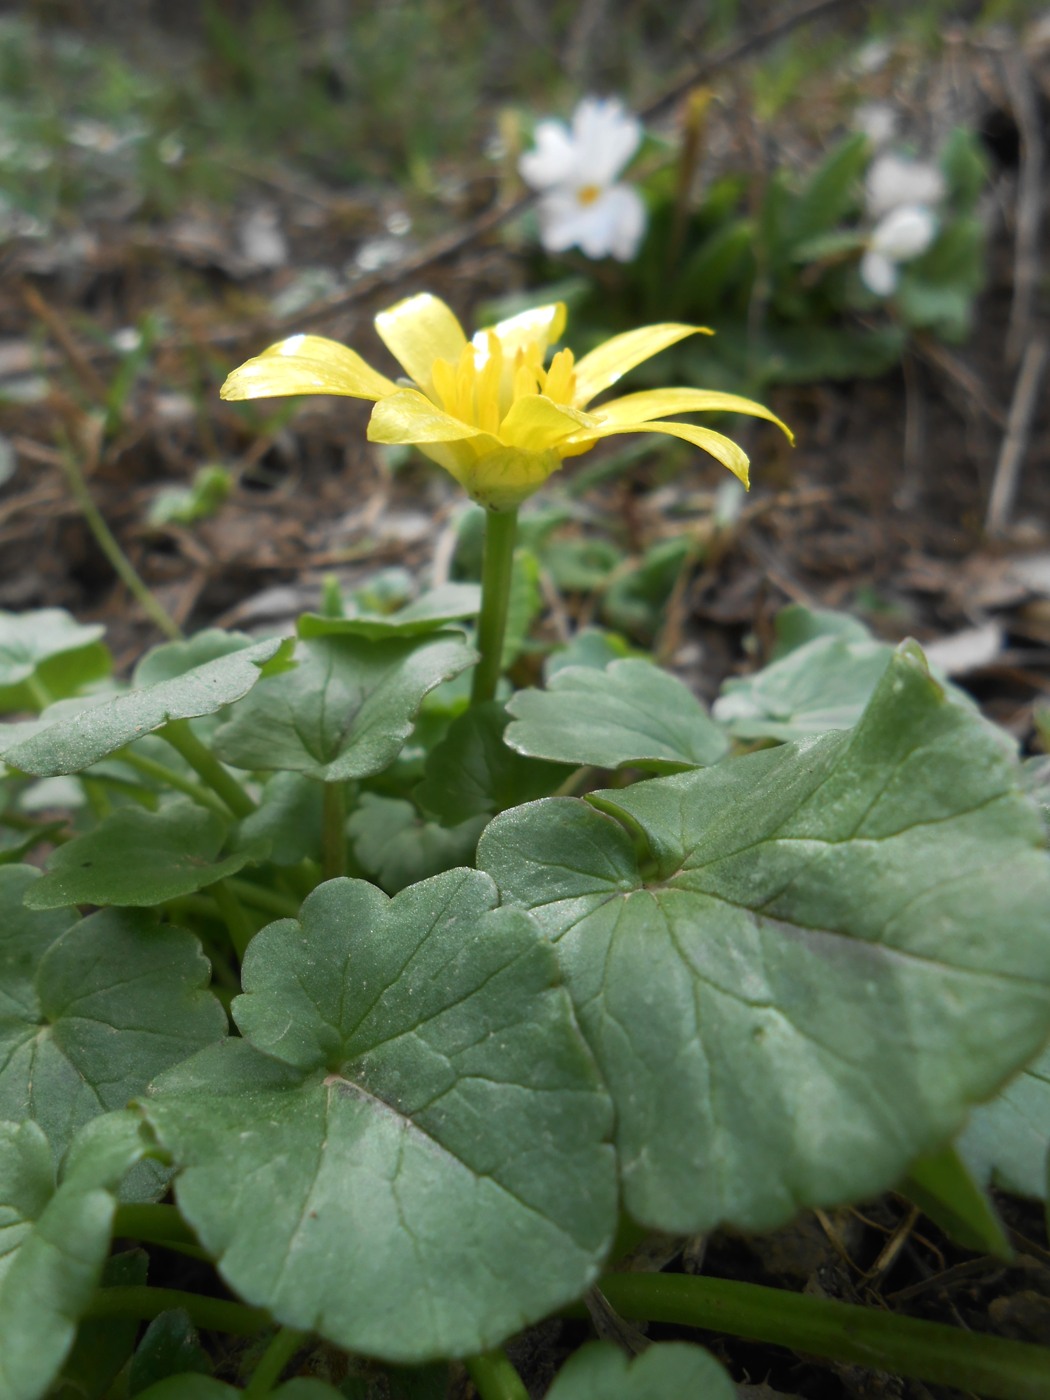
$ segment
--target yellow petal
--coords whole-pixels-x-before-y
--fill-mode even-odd
[[[494,333],[502,345],[505,356],[512,360],[518,349],[538,348],[542,357],[549,345],[559,339],[564,329],[567,315],[565,305],[559,302],[529,309],[476,333],[473,343],[484,354],[488,333]]]
[[[570,450],[564,455],[575,455],[580,451],[584,451],[598,439],[623,433],[655,432],[679,438],[702,449],[730,470],[749,489],[749,460],[746,453],[731,439],[711,429],[693,424],[654,420],[636,424],[610,425],[581,433],[570,445]]]
[[[596,395],[616,382],[629,370],[662,350],[695,333],[713,334],[708,328],[691,326],[675,323],[662,323],[641,328],[613,337],[579,360],[576,365],[576,405],[583,408]]]
[[[527,452],[543,452],[581,429],[600,426],[599,421],[587,414],[555,403],[543,395],[532,394],[515,400],[500,425],[499,438],[506,446],[520,449]]]
[[[396,386],[388,379],[374,370],[356,353],[335,341],[315,335],[296,335],[271,346],[233,371],[223,385],[219,395],[225,400],[239,400],[292,395],[328,393],[375,400],[393,392]]]
[[[717,391],[682,387],[638,392],[609,401],[591,412],[601,423],[621,425],[639,424],[670,414],[689,412],[719,411],[745,414],[772,422],[782,429],[790,440],[794,441],[792,432],[776,415],[762,405],[743,396]]]
[[[461,441],[467,439],[481,439],[487,441],[495,450],[501,446],[498,439],[440,409],[423,394],[414,389],[399,389],[377,402],[369,422],[367,434],[369,440],[389,444],[420,444]]]
[[[375,319],[376,330],[385,344],[413,381],[428,395],[433,389],[431,367],[436,358],[457,362],[467,341],[459,321],[445,302],[430,293],[422,293],[406,299],[379,313]]]

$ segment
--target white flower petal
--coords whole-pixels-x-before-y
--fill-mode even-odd
[[[893,153],[884,153],[876,158],[869,168],[865,184],[865,201],[869,216],[876,221],[894,208],[905,205],[935,205],[942,200],[946,192],[946,182],[940,170],[931,164],[902,157]]]
[[[897,267],[895,263],[879,252],[870,249],[864,254],[859,267],[859,275],[867,287],[876,295],[882,297],[889,297],[896,288],[898,277]]]
[[[534,135],[535,149],[522,155],[519,162],[519,171],[526,183],[535,189],[543,191],[573,178],[577,168],[577,150],[566,126],[559,121],[547,120],[536,125]]]
[[[581,202],[576,191],[559,189],[551,192],[541,200],[539,210],[542,244],[548,252],[561,252],[573,246],[579,247],[590,258],[596,259],[612,255],[623,262],[633,257],[645,230],[646,216],[645,206],[638,194],[627,186],[618,185],[602,192],[596,199]]]
[[[642,136],[642,126],[626,109],[618,98],[600,99],[587,97],[578,104],[573,117],[573,136],[578,152],[578,170],[582,182],[603,186],[612,182],[637,150]]]
[[[936,236],[938,226],[936,217],[931,210],[921,205],[906,205],[892,210],[881,220],[872,233],[869,247],[876,253],[896,263],[908,261],[924,253]]]

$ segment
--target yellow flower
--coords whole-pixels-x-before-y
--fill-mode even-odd
[[[426,292],[400,302],[376,316],[376,330],[412,383],[394,382],[373,369],[352,350],[321,336],[297,335],[273,345],[232,372],[221,389],[222,398],[232,400],[303,394],[332,393],[376,401],[368,427],[368,439],[383,444],[412,444],[451,473],[475,501],[492,510],[511,510],[538,488],[565,458],[585,452],[604,438],[624,433],[653,432],[674,436],[704,449],[748,485],[748,457],[734,441],[710,428],[667,420],[665,415],[709,411],[744,413],[776,423],[790,436],[789,430],[766,408],[738,395],[684,387],[642,391],[587,407],[633,367],[688,336],[710,330],[676,323],[651,325],[613,337],[577,361],[569,349],[559,350],[545,369],[546,350],[562,335],[567,312],[561,303],[534,308],[467,337],[450,307]]]

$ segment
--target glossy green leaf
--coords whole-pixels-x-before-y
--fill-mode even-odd
[[[174,680],[206,664],[248,649],[258,644],[259,639],[238,631],[209,627],[183,640],[164,642],[146,651],[136,665],[131,679],[135,688],[149,687]]]
[[[728,750],[728,739],[685,685],[671,674],[645,660],[627,659],[613,662],[601,671],[585,667],[570,667],[556,672],[545,690],[519,690],[506,705],[513,722],[506,729],[506,743],[522,755],[567,763],[613,769],[627,766],[669,772],[716,763]]]
[[[850,636],[821,635],[795,648],[750,677],[726,681],[712,714],[735,738],[789,740],[852,727],[857,722],[891,659],[892,647],[878,641],[854,639]]]
[[[26,891],[26,905],[33,909],[55,909],[77,904],[132,906],[151,906],[199,890],[243,868],[259,851],[250,847],[220,859],[219,854],[227,833],[227,824],[213,812],[181,798],[154,812],[135,807],[118,808],[91,829],[55,849],[48,860],[45,874]]]
[[[443,826],[422,817],[412,802],[371,793],[363,793],[357,808],[347,821],[347,833],[354,856],[362,872],[388,893],[395,893],[408,885],[457,866],[472,863],[480,834],[485,824],[485,816],[469,817],[454,826]]]
[[[978,1180],[1030,1198],[1046,1198],[1048,1161],[1050,1157],[1050,1050],[1048,1046],[991,1100],[975,1109],[957,1144],[961,1154]]]
[[[56,700],[73,694],[84,686],[108,676],[111,668],[111,659],[108,649],[101,641],[105,628],[99,624],[81,625],[62,609],[48,608],[20,614],[0,612],[0,713],[42,708],[38,702],[41,696]]]
[[[80,1125],[140,1094],[153,1077],[225,1033],[225,1013],[207,988],[210,970],[195,939],[181,930],[159,924],[151,913],[127,910],[104,910],[80,921],[74,911],[34,912],[23,907],[23,897],[40,875],[26,866],[0,867],[0,1118],[36,1120],[44,1130],[56,1154],[61,1154]]]
[[[574,1298],[593,1280],[615,1225],[616,1201],[609,1104],[573,1020],[549,945],[521,910],[497,909],[493,883],[476,871],[456,870],[409,888],[391,901],[362,881],[332,880],[305,901],[300,922],[283,920],[256,934],[243,965],[244,994],[233,1010],[244,1037],[203,1053],[159,1080],[143,1110],[181,1171],[175,1186],[179,1206],[233,1290],[288,1325],[316,1331],[338,1345],[393,1361],[411,1362],[483,1349]]]
[[[1004,736],[946,697],[913,649],[898,652],[857,729],[752,754],[706,769],[648,781],[580,801],[552,799],[497,816],[482,837],[477,858],[509,899],[529,908],[553,942],[580,1019],[616,1102],[621,1172],[627,1207],[642,1224],[695,1232],[726,1220],[747,1229],[773,1228],[802,1207],[856,1199],[893,1186],[917,1157],[955,1134],[967,1111],[1034,1055],[1050,1030],[1050,868],[1038,815],[1016,788],[1017,768]]]
[[[425,694],[474,663],[477,655],[460,634],[437,632],[418,638],[391,638],[375,641],[353,636],[318,637],[302,643],[300,664],[294,669],[265,679],[216,732],[213,749],[222,760],[246,769],[299,771],[329,783],[378,773],[393,762],[407,738]]]
[[[628,641],[617,633],[598,628],[584,628],[573,637],[569,643],[552,651],[545,661],[544,676],[547,682],[559,671],[572,666],[584,666],[602,670],[611,662],[641,655]]]
[[[821,637],[857,641],[872,641],[872,634],[865,624],[848,613],[827,609],[811,609],[799,604],[793,604],[780,609],[774,620],[775,642],[770,655],[770,661],[777,661],[806,643]]]
[[[35,1123],[0,1124],[0,1218],[14,1216],[19,1239],[0,1259],[0,1392],[5,1400],[40,1400],[59,1372],[73,1344],[77,1322],[100,1279],[108,1250],[118,1185],[145,1150],[136,1117],[119,1112],[89,1125],[79,1152],[70,1160],[56,1189],[46,1142]],[[5,1229],[0,1240],[6,1246],[11,1231]]]
[[[336,618],[310,613],[300,616],[298,628],[301,637],[348,635],[377,640],[390,637],[422,636],[440,630],[451,623],[476,616],[480,606],[480,588],[474,584],[453,583],[444,585],[426,593],[394,613],[360,613],[351,616]]]
[[[149,1323],[132,1359],[128,1381],[128,1395],[133,1397],[164,1379],[187,1374],[211,1375],[211,1361],[200,1344],[198,1333],[189,1316],[183,1309],[174,1309],[160,1314]]]
[[[263,787],[256,810],[241,822],[237,837],[237,848],[263,848],[267,853],[267,859],[278,865],[293,865],[307,857],[316,857],[321,847],[323,789],[316,780],[296,772],[275,772]]]
[[[414,794],[423,808],[450,826],[480,815],[492,815],[507,808],[553,793],[572,770],[569,766],[524,757],[502,741],[509,717],[499,702],[490,702],[472,708],[452,723],[445,738],[428,753],[424,779]]]
[[[576,1351],[560,1370],[547,1395],[547,1400],[736,1400],[736,1389],[729,1375],[710,1353],[698,1346],[682,1342],[662,1342],[650,1346],[638,1356],[631,1358],[612,1342],[589,1342]]]
[[[963,1248],[1009,1260],[1013,1251],[994,1203],[973,1176],[964,1160],[952,1145],[925,1155],[913,1164],[899,1189],[953,1240]]]
[[[49,723],[47,712],[27,738],[19,725],[0,728],[0,755],[9,766],[37,776],[79,772],[170,721],[209,715],[244,696],[259,681],[262,665],[274,658],[284,644],[279,640],[268,640],[219,657],[168,680],[138,688],[71,713],[67,704],[60,717]]]

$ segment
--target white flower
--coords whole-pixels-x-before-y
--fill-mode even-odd
[[[884,147],[897,136],[898,116],[896,110],[887,103],[873,102],[861,105],[854,114],[854,125],[856,129],[866,135],[873,146],[877,149]]]
[[[937,218],[931,209],[921,204],[910,204],[894,208],[882,218],[873,231],[868,247],[861,261],[859,270],[861,278],[872,292],[883,297],[891,295],[896,288],[899,277],[898,265],[916,258],[926,251],[936,236],[938,229]]]
[[[865,203],[870,218],[877,221],[900,206],[927,206],[939,204],[946,192],[946,182],[940,170],[931,164],[903,157],[891,152],[878,155],[869,168],[865,188]]]
[[[573,114],[571,132],[562,122],[550,120],[539,123],[534,133],[535,149],[523,155],[518,166],[525,181],[540,193],[539,210],[541,241],[547,252],[561,252],[576,245],[590,258],[609,256],[627,262],[636,254],[646,227],[645,206],[637,191],[615,179],[640,145],[642,126],[617,99],[584,98]]]

